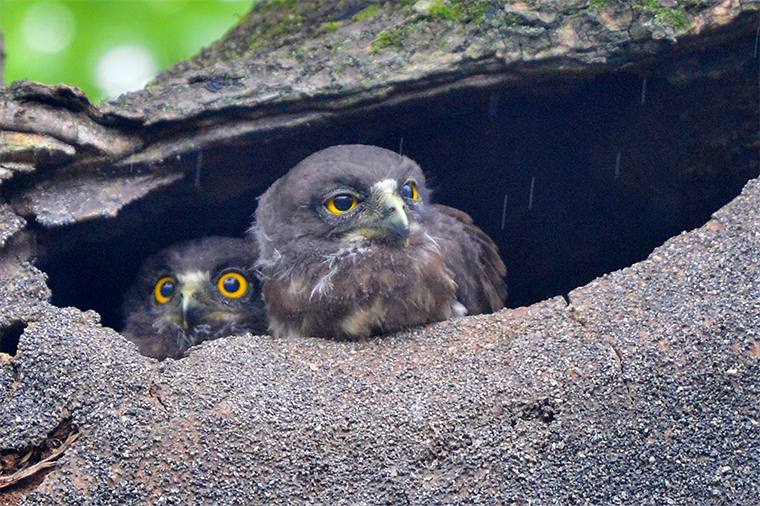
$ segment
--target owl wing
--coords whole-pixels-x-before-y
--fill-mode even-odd
[[[507,270],[498,252],[498,248],[492,239],[473,223],[472,218],[465,212],[443,205],[433,205],[439,214],[441,231],[440,236],[450,238],[444,245],[444,254],[447,266],[451,271],[458,286],[457,299],[466,307],[469,314],[489,313],[502,309],[508,295],[507,286],[504,280]]]

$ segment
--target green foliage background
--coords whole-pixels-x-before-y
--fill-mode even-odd
[[[216,40],[238,21],[239,17],[248,12],[255,0],[53,0],[71,10],[75,23],[75,33],[70,45],[58,53],[52,54],[40,53],[26,43],[22,28],[24,19],[32,5],[43,2],[48,8],[52,0],[0,0],[0,26],[4,32],[7,56],[5,71],[6,82],[24,78],[49,84],[62,82],[75,85],[83,89],[91,99],[98,100],[105,98],[95,81],[95,68],[100,57],[108,49],[123,43],[137,43],[150,50],[160,69],[166,69],[179,60],[187,59]]]

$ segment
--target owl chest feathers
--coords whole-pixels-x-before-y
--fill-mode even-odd
[[[269,279],[264,288],[264,297],[270,314],[270,331],[277,336],[314,336],[353,339],[389,332],[465,314],[466,310],[456,299],[457,285],[433,239],[424,237],[411,247],[392,247],[374,244],[345,246],[335,253],[321,256],[319,261],[282,257],[278,259],[282,264],[276,270],[279,274]]]

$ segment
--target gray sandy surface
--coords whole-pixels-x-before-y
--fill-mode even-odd
[[[760,504],[758,402],[760,367],[758,253],[760,249],[760,183],[753,179],[739,196],[702,228],[671,239],[644,261],[599,279],[569,294],[569,305],[561,296],[532,306],[485,316],[462,318],[362,343],[342,343],[315,339],[283,340],[247,335],[204,344],[184,359],[159,363],[138,355],[134,346],[110,329],[99,326],[96,313],[50,307],[43,294],[28,290],[17,296],[17,316],[27,322],[16,356],[0,368],[0,394],[5,400],[0,416],[0,449],[21,450],[38,445],[68,417],[82,434],[23,504]],[[3,276],[2,297],[37,275],[27,266]]]

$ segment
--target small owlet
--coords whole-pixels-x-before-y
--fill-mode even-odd
[[[444,206],[431,204],[423,173],[417,164],[408,158],[378,147],[359,145],[340,145],[323,150],[306,158],[273,184],[260,198],[251,232],[257,240],[260,255],[258,263],[270,330],[274,336],[312,336],[352,339],[387,333],[456,316],[496,311],[502,308],[508,292],[504,280],[506,270],[493,241],[475,225],[466,213]]]
[[[136,281],[126,296],[122,311],[125,323],[122,334],[136,344],[141,354],[160,359],[181,357],[188,348],[204,341],[247,332],[262,333],[266,331],[265,310],[254,268],[257,258],[255,244],[248,240],[222,237],[209,237],[172,246],[149,258],[142,266]]]

